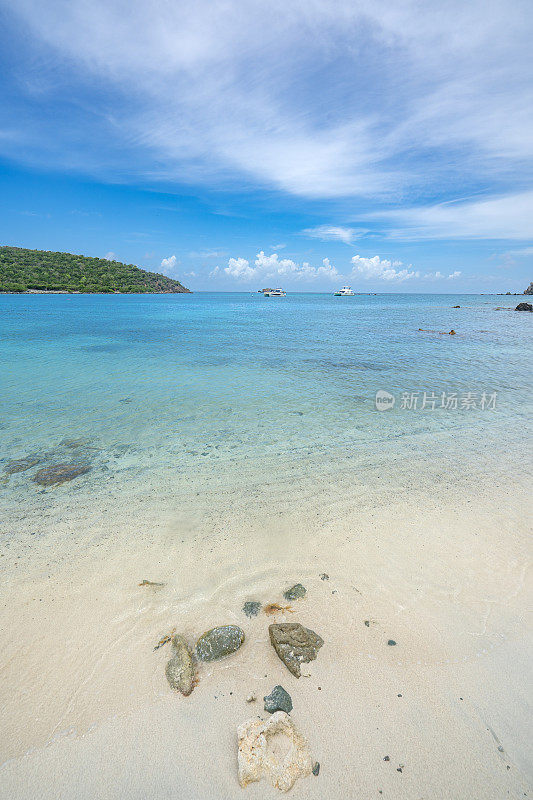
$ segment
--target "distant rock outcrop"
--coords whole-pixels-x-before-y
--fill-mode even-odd
[[[531,282],[528,288],[524,290],[524,294],[527,295],[533,295],[533,282]]]

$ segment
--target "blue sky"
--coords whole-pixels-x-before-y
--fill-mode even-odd
[[[0,166],[2,183],[0,237],[4,244],[113,257],[177,277],[192,289],[249,290],[271,283],[300,291],[329,291],[346,282],[360,291],[522,291],[533,278],[533,27],[530,0],[419,2],[415,0],[322,0],[260,3],[243,0],[176,2],[125,0],[18,0],[17,5],[0,0]]]

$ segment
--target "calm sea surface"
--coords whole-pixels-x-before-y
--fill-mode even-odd
[[[512,311],[519,298],[449,295],[385,295],[338,298],[323,294],[296,294],[280,299],[242,293],[198,293],[190,295],[116,296],[51,295],[0,296],[1,370],[0,470],[9,469],[9,461],[35,455],[39,464],[6,477],[1,488],[13,536],[31,524],[39,528],[39,517],[50,503],[111,499],[117,508],[123,503],[170,501],[210,505],[215,495],[226,503],[251,500],[255,504],[312,504],[323,487],[342,480],[365,500],[416,487],[429,487],[483,475],[509,474],[523,467],[525,432],[531,408],[531,348],[533,315]],[[53,489],[42,489],[31,480],[39,468],[61,463],[90,464],[91,472]],[[395,396],[394,408],[377,411],[374,396],[381,389]],[[456,336],[438,334],[454,328]]]

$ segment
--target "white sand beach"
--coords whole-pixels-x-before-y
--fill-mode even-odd
[[[527,486],[517,481],[480,482],[467,493],[446,486],[429,501],[427,493],[413,491],[364,511],[346,494],[342,500],[323,489],[314,515],[294,511],[268,518],[249,509],[220,516],[217,536],[207,535],[198,520],[168,518],[151,526],[149,517],[132,533],[135,521],[123,514],[110,537],[65,546],[66,558],[55,562],[49,549],[9,573],[2,586],[1,704],[3,709],[0,796],[7,800],[105,798],[156,800],[164,798],[273,798],[281,794],[265,781],[240,789],[237,779],[237,726],[256,714],[266,718],[261,699],[278,683],[291,694],[294,706],[291,718],[309,741],[313,756],[320,764],[320,775],[298,780],[290,794],[296,798],[366,798],[480,800],[527,797],[532,776],[529,666],[531,662],[531,578],[528,550],[529,520]],[[188,698],[172,691],[164,676],[170,645],[152,649],[173,627],[191,643],[208,628],[229,623],[242,626],[247,638],[239,651],[223,660],[198,666],[198,684]],[[268,624],[296,620],[320,634],[326,643],[299,680],[289,673],[268,642]],[[307,587],[307,596],[290,604],[292,610],[248,619],[241,610],[246,599],[287,605],[281,593],[298,580]],[[164,582],[164,587],[138,586],[143,579]],[[252,692],[258,701],[245,702]]]

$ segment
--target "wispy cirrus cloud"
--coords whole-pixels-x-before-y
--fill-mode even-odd
[[[15,5],[3,0],[14,37],[18,37],[16,77],[28,104],[7,120],[0,146],[9,157],[126,179],[163,180],[269,187],[305,198],[424,198],[430,184],[439,195],[455,196],[465,186],[492,185],[495,195],[514,183],[523,186],[532,172],[533,86],[530,78],[532,22],[529,3],[524,0],[451,0],[441,5],[414,0],[394,0],[379,4],[366,0],[329,0],[259,3],[252,1],[158,3],[130,0],[127,15],[121,0],[49,0],[21,0]],[[443,230],[445,220],[430,210],[424,229]],[[446,229],[462,221],[450,217]]]
[[[385,220],[389,226],[388,236],[398,239],[510,239],[525,240],[533,238],[533,190],[498,196],[491,196],[454,202],[447,202],[424,207],[410,207],[379,212],[370,215],[376,219]]]
[[[301,234],[310,238],[318,239],[322,241],[339,241],[351,245],[354,241],[367,233],[368,229],[359,229],[353,228],[324,224],[311,228],[307,228],[301,231]]]

